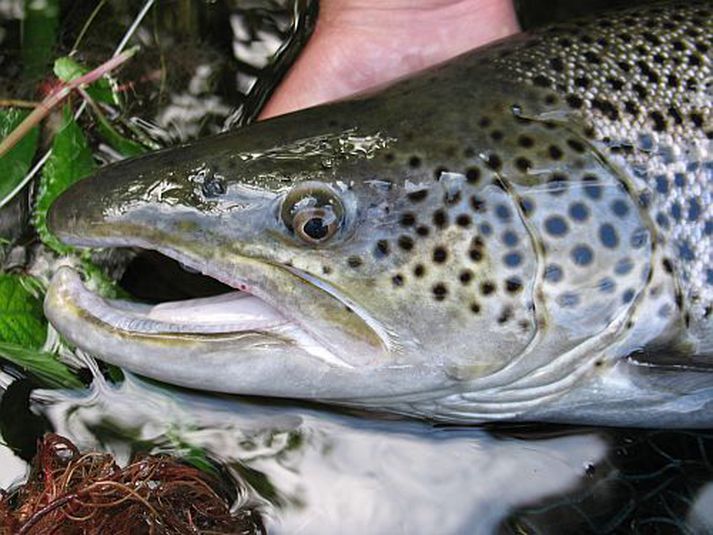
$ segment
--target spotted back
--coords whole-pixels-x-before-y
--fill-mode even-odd
[[[624,214],[641,209],[655,240],[665,250],[654,269],[675,272],[683,314],[688,320],[706,318],[711,312],[713,301],[713,205],[711,197],[713,180],[713,126],[711,122],[711,106],[713,99],[713,76],[711,50],[713,39],[713,12],[708,1],[687,1],[641,7],[618,14],[551,26],[515,49],[504,47],[492,59],[498,70],[539,90],[539,102],[522,112],[542,121],[570,122],[572,128],[580,130],[587,146],[595,148],[619,176],[621,185],[639,206],[630,206],[622,197],[611,224],[603,223],[597,230],[605,252],[616,242],[637,256],[638,238],[619,236]],[[607,279],[603,286],[612,287]]]

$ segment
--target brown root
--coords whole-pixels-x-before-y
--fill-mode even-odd
[[[179,534],[198,533],[265,534],[260,515],[253,509],[230,510],[230,499],[222,483],[211,476],[168,455],[148,455],[134,459],[127,467],[119,468],[111,454],[97,452],[81,453],[70,440],[55,434],[47,434],[40,444],[27,482],[11,493],[0,493],[0,535],[101,534]]]

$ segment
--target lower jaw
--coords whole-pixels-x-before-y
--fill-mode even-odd
[[[242,292],[234,291],[216,296],[183,300],[152,305],[129,301],[105,299],[91,292],[85,287],[77,273],[68,268],[61,268],[54,277],[49,293],[62,296],[62,300],[70,304],[80,312],[83,317],[90,317],[114,330],[140,334],[212,334],[276,330],[291,323],[281,313],[258,298]]]
[[[150,305],[121,301],[106,300],[88,290],[81,281],[79,274],[68,268],[61,268],[54,276],[45,300],[45,312],[51,323],[74,344],[102,359],[163,380],[162,374],[146,373],[164,361],[168,366],[186,365],[189,370],[196,362],[186,363],[186,359],[205,359],[206,365],[215,366],[225,365],[224,359],[231,359],[233,363],[242,359],[274,357],[278,360],[306,358],[341,368],[352,368],[322,346],[296,324],[290,321],[269,305],[254,296],[236,291],[215,297]],[[189,377],[174,382],[193,387]]]

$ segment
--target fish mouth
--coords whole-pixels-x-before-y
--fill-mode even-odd
[[[244,291],[235,290],[209,297],[202,297],[163,302],[152,304],[119,299],[104,298],[93,292],[82,282],[81,275],[70,268],[62,267],[52,284],[53,289],[64,291],[84,313],[116,330],[135,333],[150,334],[201,335],[222,334],[251,331],[266,331],[275,330],[290,323],[282,313],[262,300]]]
[[[207,296],[182,298],[156,302],[106,298],[91,290],[79,272],[69,267],[63,266],[54,274],[45,299],[45,311],[49,321],[78,346],[97,354],[102,358],[108,355],[96,343],[84,338],[82,331],[88,329],[101,332],[128,343],[138,350],[149,340],[179,344],[183,341],[190,345],[203,342],[230,342],[248,337],[261,340],[266,348],[291,350],[296,354],[306,354],[328,365],[348,369],[353,366],[334,351],[333,345],[320,340],[320,335],[303,327],[304,318],[296,318],[294,312],[276,303],[281,301],[261,287],[241,278],[232,276],[225,270],[213,268],[210,263],[170,249],[160,248],[149,249],[141,240],[117,243],[87,238],[80,245],[95,247],[141,247],[141,251],[154,251],[165,260],[175,261],[185,270],[196,273],[195,277],[216,283]],[[294,286],[315,291],[345,307],[355,305],[342,303],[340,293],[325,283],[316,284],[313,278],[296,269],[268,264],[267,268],[283,277],[292,279]],[[123,357],[116,358],[110,350],[107,360],[122,365]],[[238,343],[233,343],[233,352],[237,358],[241,350]],[[134,293],[129,289],[134,299],[147,296]]]

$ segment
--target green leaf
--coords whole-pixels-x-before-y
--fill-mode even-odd
[[[97,113],[99,131],[102,137],[116,150],[125,157],[137,156],[146,152],[146,148],[140,144],[129,139],[121,135],[109,122],[101,113]]]
[[[130,294],[121,288],[116,281],[110,278],[101,267],[96,264],[89,258],[90,253],[84,250],[81,261],[81,271],[84,276],[86,287],[93,292],[109,299],[127,299],[131,298]]]
[[[0,206],[6,199],[20,183],[28,172],[37,147],[39,130],[36,126],[16,144],[10,151],[0,158]],[[9,108],[11,109],[0,109],[0,139],[7,137],[22,121],[30,113],[25,111]]]
[[[46,223],[47,212],[52,203],[69,187],[92,172],[96,166],[92,156],[92,152],[84,134],[72,116],[70,108],[64,107],[64,124],[55,136],[53,142],[51,155],[43,169],[39,186],[37,202],[35,209],[34,220],[35,226],[42,241],[57,252],[64,254],[70,252],[71,248],[60,243],[58,239],[50,233]]]
[[[124,156],[129,157],[142,154],[147,151],[142,145],[123,136],[116,130],[102,113],[100,109],[94,109],[98,122],[99,132],[111,146]],[[68,82],[85,74],[90,71],[69,57],[61,57],[56,60],[54,66],[54,72],[63,82]],[[111,105],[117,105],[118,101],[107,78],[101,78],[86,89],[92,100],[104,102]]]
[[[65,388],[76,388],[82,386],[82,382],[62,363],[51,354],[40,349],[44,345],[47,331],[47,323],[43,314],[40,284],[34,278],[0,273],[0,357],[24,369],[49,386]]]
[[[209,474],[214,477],[219,478],[220,476],[214,463],[203,448],[192,444],[182,439],[180,435],[180,431],[176,429],[170,429],[166,432],[166,436],[171,443],[171,447],[172,453],[179,456],[182,460],[205,473]]]
[[[69,82],[89,72],[89,69],[79,64],[72,58],[66,56],[55,59],[54,68],[54,72],[57,77],[64,82]],[[106,77],[103,77],[90,85],[86,89],[87,93],[95,100],[111,105],[118,104],[110,83]]]
[[[22,29],[22,62],[24,71],[23,76],[30,81],[37,81],[46,74],[50,59],[53,55],[53,50],[55,46],[59,24],[59,0],[26,0],[26,17]]]
[[[73,374],[67,366],[57,360],[55,356],[49,353],[34,349],[23,347],[19,345],[4,342],[0,342],[0,357],[5,359],[22,368],[49,386],[60,388],[79,388],[83,387],[83,383]]]
[[[46,340],[47,324],[43,314],[42,304],[36,284],[29,278],[4,274],[0,274],[0,342],[14,344],[24,347],[35,349],[40,349]]]

